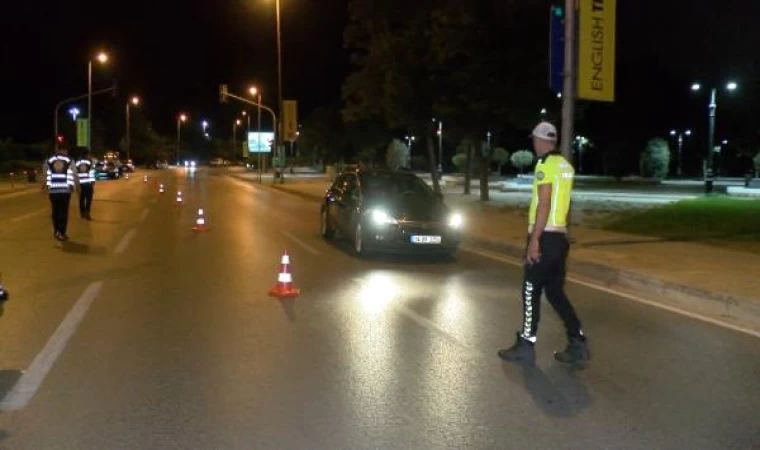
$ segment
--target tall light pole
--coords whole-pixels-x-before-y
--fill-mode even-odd
[[[233,123],[232,128],[233,126],[233,137],[232,135],[233,143],[233,154],[236,154],[237,150],[237,129],[240,125],[241,127],[242,122],[240,119],[236,119]]]
[[[715,139],[715,126],[717,107],[717,87],[712,87],[710,95],[710,100],[708,106],[709,125],[708,128],[708,145],[706,163],[703,170],[703,176],[707,185],[708,174],[714,173],[713,158]],[[738,88],[738,84],[732,81],[725,84],[725,89],[730,92],[734,91]],[[701,84],[697,82],[692,84],[691,90],[696,92],[701,90]]]
[[[88,106],[87,147],[89,153],[92,149],[91,142],[91,132],[93,124],[92,92],[92,65],[93,61],[91,58],[88,62]],[[101,52],[95,57],[101,64],[105,64],[108,60],[108,56],[105,52]]]
[[[259,179],[260,183],[262,182],[263,162],[263,156],[261,152],[261,115],[262,95],[261,90],[254,86],[249,88],[249,93],[256,99],[257,107],[257,153],[257,163],[259,175]]]
[[[130,130],[131,126],[130,113],[130,105],[138,106],[140,102],[139,97],[133,96],[126,104],[126,142],[127,160],[131,160],[131,139]]]
[[[282,118],[282,104],[283,100],[282,91],[282,56],[281,33],[280,4],[280,0],[274,0],[276,1],[277,43],[277,54],[278,76],[278,103],[277,107],[278,115]],[[279,143],[282,138],[281,133],[277,130],[275,130],[275,148],[279,150]],[[282,127],[283,119],[280,122],[280,128]]]
[[[443,150],[442,142],[443,128],[442,121],[438,121],[438,128],[436,133],[438,137],[438,165],[437,169],[440,177],[442,174],[442,148]],[[435,124],[436,120],[434,117],[433,121]]]
[[[682,131],[676,130],[675,129],[670,131],[670,136],[676,137],[678,146],[677,176],[678,174],[679,178],[682,174],[682,156],[684,140],[684,137],[688,137],[692,135],[692,131],[687,129]]]
[[[187,120],[187,116],[183,113],[180,113],[177,118],[177,145],[176,154],[177,166],[181,166],[181,157],[180,159],[181,154],[180,150],[181,140],[181,125]]]

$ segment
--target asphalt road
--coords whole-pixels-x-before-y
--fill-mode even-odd
[[[453,264],[413,258],[354,260],[344,243],[326,243],[318,236],[318,215],[314,204],[210,171],[187,174],[183,171],[152,172],[149,184],[138,178],[97,184],[92,223],[80,221],[72,201],[71,243],[53,242],[46,197],[38,193],[0,200],[0,268],[11,297],[0,320],[0,447],[11,449],[333,449],[400,448],[737,449],[760,448],[760,347],[758,339],[577,285],[568,286],[589,336],[593,359],[587,370],[573,371],[554,362],[551,351],[564,346],[562,327],[546,303],[539,338],[537,367],[503,364],[495,353],[511,343],[520,320],[519,267],[465,251]],[[302,291],[299,299],[282,301],[268,297],[284,249],[290,251],[295,282]],[[191,231],[198,206],[204,208],[210,232]],[[174,206],[174,192],[183,190],[185,205]],[[166,194],[157,194],[156,178],[167,184]]]

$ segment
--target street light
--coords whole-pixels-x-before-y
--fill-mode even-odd
[[[252,86],[249,88],[249,92],[252,97],[256,98],[257,106],[257,146],[256,150],[257,156],[257,162],[260,181],[261,184],[262,176],[263,156],[261,152],[261,116],[262,96],[262,92],[256,86]],[[278,23],[279,21],[279,15],[278,17]],[[249,126],[249,132],[250,130],[250,124]],[[278,132],[275,130],[275,134]],[[278,149],[275,147],[275,151]]]
[[[242,121],[240,119],[236,119],[233,123],[232,127],[233,129],[233,137],[232,135],[233,143],[233,152],[237,152],[237,145],[236,140],[237,142],[237,128],[241,126],[242,125]]]
[[[88,151],[92,151],[91,140],[91,133],[93,121],[92,96],[92,64],[93,60],[91,58],[88,62],[88,114],[87,121],[88,119],[87,128],[87,147]],[[95,57],[101,64],[105,64],[108,60],[108,56],[105,52],[101,52]]]
[[[586,146],[589,144],[589,140],[586,136],[579,135],[575,137],[574,142],[576,143],[576,147],[578,154],[578,174],[582,173],[583,169],[582,163],[583,161],[582,156]]]
[[[127,160],[131,160],[131,151],[130,122],[131,124],[130,115],[130,105],[138,106],[140,102],[139,97],[133,96],[126,104],[126,142]]]
[[[436,132],[438,139],[438,147],[439,152],[438,157],[438,170],[439,176],[442,175],[442,142],[443,128],[442,121],[438,121],[438,128]],[[434,124],[437,119],[433,118],[432,120]]]
[[[678,154],[677,175],[680,177],[682,174],[682,154],[684,141],[684,137],[689,137],[693,133],[688,129],[683,131],[675,130],[675,129],[670,131],[670,136],[677,137],[678,149]]]
[[[710,95],[710,101],[708,105],[709,126],[708,129],[708,140],[707,159],[703,169],[703,176],[705,180],[706,189],[711,190],[711,183],[708,183],[708,174],[714,174],[713,159],[715,139],[715,126],[717,106],[717,87],[712,87]],[[725,89],[730,92],[734,91],[738,89],[738,85],[735,81],[730,81],[725,85]],[[697,82],[692,84],[692,90],[696,92],[701,89],[701,84]]]
[[[177,143],[176,156],[177,166],[180,166],[181,158],[180,148],[181,142],[181,125],[187,121],[187,117],[184,113],[180,113],[177,118]]]

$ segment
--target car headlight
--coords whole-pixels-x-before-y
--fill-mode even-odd
[[[390,224],[396,224],[397,220],[388,215],[387,213],[381,210],[372,210],[372,217],[374,222],[379,225]]]
[[[450,215],[448,223],[450,227],[455,228],[460,228],[463,224],[463,218],[461,214],[453,214],[451,215]]]

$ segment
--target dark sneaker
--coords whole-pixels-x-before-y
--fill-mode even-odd
[[[533,343],[523,337],[518,332],[516,342],[512,347],[498,351],[498,355],[502,360],[510,362],[523,362],[521,361],[532,363],[535,361],[535,352]]]
[[[59,241],[63,241],[65,240],[65,236],[61,233],[60,232],[56,232],[54,236],[55,239]]]
[[[590,353],[588,349],[587,342],[585,337],[574,337],[569,339],[569,343],[564,351],[555,352],[554,356],[557,361],[568,364],[581,364],[590,360]]]

